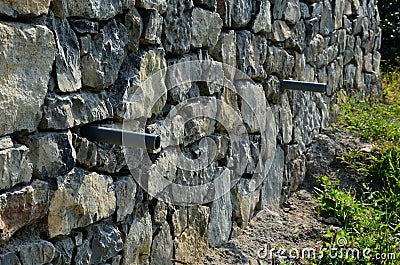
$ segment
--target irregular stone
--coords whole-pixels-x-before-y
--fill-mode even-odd
[[[93,252],[90,245],[90,241],[87,239],[85,239],[82,244],[78,248],[77,246],[76,254],[74,257],[75,264],[78,265],[85,265],[90,264],[90,260]]]
[[[41,129],[50,129],[61,130],[71,128],[78,125],[106,119],[113,117],[113,109],[108,96],[104,93],[95,93],[81,92],[83,93],[60,96],[58,95],[52,95],[47,98],[44,108],[44,114],[40,126]]]
[[[74,244],[73,240],[69,237],[64,238],[64,239],[57,241],[54,243],[55,251],[54,259],[52,260],[52,264],[57,265],[70,265],[72,260],[73,252],[74,248]]]
[[[306,19],[310,18],[310,12],[307,4],[302,2],[300,2],[300,6],[301,18]]]
[[[232,219],[232,206],[231,202],[230,193],[228,193],[214,201],[212,203],[210,207],[210,217],[208,227],[208,236],[207,234],[208,241],[211,247],[218,247],[227,242],[229,238],[231,232],[232,226],[231,217]]]
[[[160,14],[164,14],[166,12],[167,8],[167,1],[165,0],[137,0],[136,2],[136,6],[139,7],[146,9],[153,9],[157,10]]]
[[[323,8],[323,12],[321,16],[320,25],[319,31],[321,35],[326,36],[333,32],[335,27],[335,23],[333,17],[332,7],[330,1],[328,0],[324,0]]]
[[[334,7],[334,15],[335,29],[339,29],[342,28],[343,24],[343,14],[344,16],[345,3],[347,2],[339,0],[335,0]]]
[[[295,61],[293,56],[289,54],[283,49],[273,46],[269,46],[271,47],[268,47],[267,57],[264,64],[264,68],[267,73],[276,75],[281,78],[289,78],[292,73]]]
[[[25,265],[48,264],[47,263],[51,262],[54,257],[55,253],[55,249],[52,243],[49,242],[44,240],[40,240],[33,242],[24,244],[19,247],[19,256],[22,264]]]
[[[326,55],[326,51],[324,45],[324,39],[322,35],[318,34],[310,41],[310,42],[306,49],[305,50],[306,61],[307,63],[311,63],[315,65],[324,65],[324,63],[319,60],[321,56],[322,56]]]
[[[114,213],[116,206],[116,201],[115,192],[111,187],[113,181],[110,176],[100,175],[94,172],[90,173],[78,168],[76,168],[67,175],[57,178],[57,189],[51,199],[47,221],[48,221],[48,231],[50,238],[60,235],[67,235],[73,228],[83,227],[102,219],[110,216]]]
[[[11,138],[8,137],[11,142],[11,146],[9,145],[2,145],[7,148],[0,150],[0,190],[8,189],[19,183],[27,183],[31,180],[32,174],[32,164],[28,156],[29,150],[26,146],[20,145],[13,147],[12,143]]]
[[[224,26],[237,28],[244,27],[250,22],[252,15],[253,5],[253,1],[239,0],[217,0],[217,11],[220,15],[223,21]]]
[[[201,256],[202,258],[208,246],[207,237],[208,233],[207,229],[210,212],[210,210],[208,207],[199,205],[188,208],[187,226],[185,230],[174,240],[177,244],[175,246],[175,259],[185,262],[190,263],[200,260]],[[187,253],[191,253],[192,255],[188,257]]]
[[[217,1],[219,0],[194,0],[194,3],[198,6],[204,7],[205,8],[211,11],[215,11],[217,7]]]
[[[276,104],[278,102],[281,92],[281,87],[279,79],[275,76],[271,75],[266,79],[265,78],[262,82],[262,85],[264,90],[266,99],[271,102]]]
[[[275,153],[274,162],[272,163],[268,173],[262,184],[260,198],[260,203],[262,208],[278,208],[280,205],[282,200],[281,196],[281,192],[283,187],[283,181],[284,165],[285,161],[284,156],[284,152],[282,148],[278,146]]]
[[[259,11],[258,12],[252,26],[252,29],[254,33],[267,33],[271,32],[272,28],[271,19],[271,5],[269,1],[260,1]]]
[[[305,74],[306,76],[306,59],[304,53],[299,53],[295,52],[295,56],[294,57],[295,59],[294,70],[296,78],[296,80],[302,81],[306,81]]]
[[[268,33],[267,37],[273,41],[281,42],[291,37],[291,32],[289,26],[284,22],[286,21],[278,20],[274,20],[273,24],[272,25],[272,29],[271,33]]]
[[[294,24],[298,22],[300,18],[301,14],[300,9],[300,5],[299,0],[274,0],[273,5],[274,6],[273,11],[274,18],[277,20],[284,20],[289,24]]]
[[[62,3],[58,4],[58,10],[62,10],[63,15],[69,17],[69,16],[74,17],[84,17],[93,19],[106,20],[114,17],[122,12],[122,4],[120,0],[109,0],[105,1],[101,0],[85,0],[81,1],[77,0],[73,0],[71,1],[62,1]]]
[[[74,140],[74,145],[76,149],[76,156],[77,162],[85,168],[92,170],[110,173],[118,173],[126,166],[126,162],[124,156],[124,151],[122,146],[104,143],[98,142],[91,142],[84,138],[78,138]]]
[[[293,124],[294,128],[293,133],[293,142],[299,143],[301,151],[305,151],[305,146],[309,144],[313,138],[317,135],[321,126],[321,118],[320,113],[312,97],[312,93],[305,93],[301,91],[293,91],[290,95],[291,104],[293,119]]]
[[[158,226],[162,226],[167,219],[168,209],[168,205],[165,203],[161,201],[157,201],[154,207],[154,210],[152,215],[153,223]]]
[[[243,229],[248,225],[250,220],[253,216],[255,208],[259,201],[260,197],[260,189],[256,189],[254,186],[254,182],[249,179],[241,178],[237,184],[231,189],[232,214],[232,220],[234,221]]]
[[[235,87],[240,95],[244,95],[248,90],[253,92],[248,94],[244,100],[243,98],[240,110],[243,120],[245,124],[249,133],[258,133],[262,132],[265,127],[265,120],[267,109],[266,102],[263,89],[261,85],[244,81],[240,82],[235,82]]]
[[[236,67],[236,36],[235,31],[231,30],[230,31],[224,32],[221,33],[217,43],[214,47],[211,48],[211,54],[213,55],[214,59],[225,64],[227,64],[233,67]]]
[[[223,24],[222,20],[217,13],[212,12],[201,8],[195,7],[192,12],[192,24],[191,41],[191,45],[195,48],[207,47],[211,47],[215,46],[218,40],[221,30]]]
[[[191,15],[190,10],[193,6],[192,1],[180,0],[172,0],[168,2],[167,9],[164,21],[164,29],[165,37],[163,40],[163,45],[168,53],[182,54],[187,52],[190,50],[191,38]]]
[[[56,57],[56,62],[57,90],[61,92],[72,92],[76,91],[80,89],[82,85],[81,78],[81,72],[80,68],[81,64],[79,43],[77,38],[74,32],[70,27],[67,19],[61,20],[57,18],[53,20],[53,27],[55,34],[55,38],[58,50]]]
[[[70,18],[68,19],[69,23],[74,30],[75,31],[80,34],[98,34],[99,30],[100,27],[99,22],[86,19],[82,18]]]
[[[146,117],[150,118],[152,114],[159,114],[165,105],[167,97],[167,91],[165,86],[166,62],[164,49],[160,48],[153,48],[155,49],[142,50],[127,57],[122,66],[120,72],[120,78],[112,88],[111,98],[110,99],[116,111],[116,116],[122,117],[127,121]],[[124,127],[127,123],[125,121]]]
[[[142,13],[143,19],[143,31],[141,35],[141,42],[145,44],[161,44],[161,37],[163,22],[163,18],[156,10],[152,9],[148,10],[147,10]]]
[[[376,51],[374,51],[373,55],[372,64],[372,68],[374,73],[379,74],[380,72],[380,66],[381,56],[380,52]]]
[[[168,265],[172,265],[171,260],[173,256],[173,242],[172,237],[170,231],[170,227],[168,223],[164,222],[160,228],[158,232],[157,230],[153,239],[151,250],[151,260],[150,264],[153,265],[163,264]]]
[[[114,183],[115,187],[116,200],[117,214],[117,222],[122,221],[126,218],[125,217],[132,213],[135,207],[135,197],[137,188],[136,184],[131,176],[125,176],[120,178]]]
[[[106,222],[92,225],[87,230],[88,236],[87,240],[91,241],[90,242],[90,247],[92,251],[90,258],[89,264],[103,264],[109,259],[117,255],[121,251],[123,247],[123,243],[121,233],[115,225],[111,223]]]
[[[279,108],[279,117],[281,129],[282,138],[282,142],[283,144],[287,144],[291,142],[292,138],[293,126],[292,120],[293,118],[288,98],[286,93],[283,93],[280,99],[280,102],[281,108]]]
[[[6,15],[11,17],[26,16],[38,16],[49,13],[48,12],[51,0],[35,0],[22,2],[18,1],[14,1],[2,0],[0,2],[0,14]]]
[[[0,37],[3,41],[0,44],[0,71],[3,75],[4,82],[0,83],[0,136],[24,129],[31,131],[36,130],[42,114],[41,107],[44,101],[55,55],[55,45],[53,34],[48,28],[39,25],[35,26],[17,23],[0,23]],[[31,67],[34,62],[35,67]]]
[[[0,218],[1,240],[7,241],[17,230],[43,217],[47,214],[49,203],[49,191],[47,182],[35,180],[30,185],[11,191],[4,193],[0,195],[0,200],[2,203],[0,207]]]
[[[0,137],[0,150],[3,150],[11,148],[14,146],[13,142],[10,136],[6,136],[4,137]]]
[[[0,264],[13,265],[21,265],[21,264],[16,254],[12,252],[7,252],[9,253],[1,254],[0,255]]]
[[[294,160],[289,163],[291,173],[291,177],[290,190],[292,192],[296,191],[303,183],[305,177],[306,171],[306,162],[304,156],[300,156],[300,158]]]
[[[143,31],[143,21],[139,13],[136,8],[132,7],[129,11],[125,16],[125,21],[124,23],[127,29],[128,35],[128,41],[127,46],[129,50],[133,51],[137,51],[139,48],[139,41]]]
[[[317,18],[312,18],[310,19],[305,21],[306,34],[306,38],[307,42],[309,42],[313,39],[314,39],[317,34],[318,34],[319,30],[319,19]]]
[[[122,265],[137,264],[147,264],[147,262],[151,253],[152,233],[153,235],[151,217],[147,211],[144,215],[136,216],[131,225],[128,233],[126,237],[125,243],[123,248],[124,254],[122,262]]]
[[[100,30],[100,33],[91,38],[90,47],[87,55],[85,55],[81,58],[82,76],[82,84],[94,90],[101,90],[112,85],[115,81],[117,79],[119,70],[125,56],[124,47],[128,42],[127,33],[128,35],[127,28],[122,24],[118,23],[113,19]]]
[[[66,174],[75,166],[76,153],[72,143],[72,135],[70,131],[66,133],[40,133],[27,137],[27,144],[30,148],[29,154],[34,166],[34,175],[38,178],[42,179],[55,178],[58,176]]]
[[[347,88],[353,88],[354,86],[355,77],[357,68],[356,67],[354,64],[349,64],[345,66],[344,71],[344,86]]]

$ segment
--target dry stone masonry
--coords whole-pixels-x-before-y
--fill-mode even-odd
[[[277,207],[301,185],[307,170],[305,154],[314,137],[334,119],[338,99],[344,95],[379,98],[381,93],[379,74],[381,33],[376,0],[82,0],[42,0],[16,1],[0,0],[0,265],[55,264],[172,264],[171,259],[187,262],[197,261],[209,246],[218,246],[241,233],[257,209]],[[240,112],[248,131],[250,142],[246,152],[249,162],[243,177],[230,192],[209,204],[190,207],[171,205],[153,198],[135,182],[132,174],[145,174],[139,170],[129,172],[122,146],[90,141],[80,135],[79,128],[86,124],[119,124],[128,108],[147,117],[147,131],[162,135],[170,134],[159,127],[172,107],[187,99],[205,95],[222,99]],[[152,113],[144,113],[145,104],[154,91],[142,90],[142,83],[154,73],[176,63],[199,59],[218,61],[240,69],[254,80],[256,84],[237,83],[237,89],[245,93],[263,93],[265,97],[252,96],[249,105],[258,106],[266,99],[273,110],[277,135],[274,161],[261,186],[250,192],[261,140],[248,106],[222,86],[196,82],[175,87],[153,107]],[[152,155],[154,165],[165,177],[178,183],[205,183],[227,168],[232,150],[227,133],[218,122],[198,117],[185,124],[176,119],[171,126],[184,129],[174,136],[187,142],[183,152],[190,158],[196,158],[201,151],[200,139],[209,135],[217,145],[216,159],[209,167],[198,172],[189,172],[169,163],[163,152]],[[280,88],[279,79],[328,83],[325,94],[299,91],[285,91]],[[143,94],[142,105],[130,106],[124,103],[126,96],[138,91]],[[163,140],[162,149],[170,148],[175,143]]]

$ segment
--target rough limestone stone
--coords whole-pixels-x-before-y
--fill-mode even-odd
[[[211,49],[211,54],[215,60],[216,60],[225,64],[227,64],[233,67],[236,67],[236,36],[235,31],[231,30],[226,32],[221,32],[217,44],[212,48]]]
[[[140,41],[144,44],[161,44],[161,38],[163,22],[163,18],[156,10],[152,9],[151,9],[143,12],[142,11],[143,23],[143,32],[142,32]]]
[[[324,36],[326,36],[333,32],[335,27],[335,22],[333,16],[331,1],[327,0],[324,0],[323,12],[321,16],[320,27],[320,31],[318,32]]]
[[[71,28],[69,24],[67,19],[59,19],[55,18],[53,22],[53,27],[55,34],[55,38],[58,50],[56,57],[56,66],[57,86],[57,90],[61,92],[72,92],[76,91],[80,89],[82,85],[81,78],[81,73],[80,66],[81,68],[80,50],[79,43],[75,33]]]
[[[290,77],[291,74],[294,66],[295,61],[293,56],[289,54],[283,49],[274,46],[270,46],[269,48],[268,46],[267,58],[266,58],[264,66],[265,70],[268,74],[272,74],[276,75],[281,78],[286,78]]]
[[[38,16],[49,13],[48,12],[51,0],[42,0],[20,1],[0,0],[0,14],[6,15],[11,17],[26,16]]]
[[[21,265],[21,264],[16,254],[12,252],[7,252],[9,253],[1,254],[0,255],[0,264],[15,265]]]
[[[74,261],[76,265],[83,265],[90,264],[90,260],[93,253],[93,252],[90,245],[90,241],[87,239],[85,239],[81,245],[76,249],[76,253],[74,256]]]
[[[117,213],[117,221],[124,221],[125,217],[132,213],[135,207],[135,197],[137,188],[136,184],[131,176],[120,177],[114,184],[115,186],[116,201]]]
[[[55,44],[52,32],[47,28],[43,26],[35,26],[17,23],[0,23],[0,39],[2,40],[0,44],[0,70],[3,80],[0,85],[0,135],[8,134],[25,129],[32,132],[36,129],[41,117],[41,109],[47,90],[47,85],[49,80],[55,54]],[[34,63],[35,67],[31,67]]]
[[[126,26],[128,34],[128,41],[127,46],[131,51],[135,51],[139,49],[139,40],[143,30],[143,21],[139,13],[136,8],[133,8],[129,10],[129,11],[125,16],[125,21],[124,25]]]
[[[281,87],[279,79],[276,76],[272,75],[271,75],[267,77],[269,78],[263,80],[262,83],[263,88],[265,93],[265,96],[269,103],[270,102],[271,102],[275,104],[278,102],[281,92]]]
[[[30,148],[29,154],[34,166],[34,175],[40,179],[55,178],[58,176],[66,174],[75,166],[76,155],[75,150],[72,144],[72,135],[70,131],[66,133],[39,133],[28,137],[27,143]]]
[[[149,117],[153,114],[159,113],[165,105],[167,96],[164,80],[165,76],[165,72],[159,70],[166,68],[165,51],[161,48],[144,50],[128,55],[121,66],[120,73],[120,77],[111,89],[110,100],[114,108],[115,116],[127,119],[132,118]],[[156,77],[146,82],[146,79],[159,72]],[[134,117],[130,117],[132,112]]]
[[[123,247],[123,243],[121,233],[115,225],[111,223],[107,222],[103,223],[95,224],[86,229],[88,235],[86,240],[90,241],[90,247],[92,251],[90,258],[89,264],[103,264],[109,259],[117,255],[121,251]]]
[[[255,189],[253,182],[249,179],[242,178],[239,181],[231,191],[232,213],[232,220],[234,221],[243,229],[248,225],[250,220],[253,216],[255,208],[259,201],[260,197],[260,189]]]
[[[71,128],[78,125],[106,119],[113,117],[113,109],[108,96],[104,93],[95,93],[83,92],[79,94],[63,95],[64,96],[52,95],[47,98],[44,108],[45,113],[40,124],[40,128],[45,129],[61,130]]]
[[[283,176],[285,164],[284,153],[283,149],[281,147],[277,147],[275,154],[274,161],[271,165],[271,167],[266,177],[263,181],[262,188],[261,186],[260,203],[262,208],[276,208],[280,206],[281,200],[281,192],[283,185]]]
[[[38,240],[38,241],[21,245],[19,248],[19,256],[22,264],[25,265],[48,264],[47,263],[51,262],[54,257],[55,253],[55,249],[52,243],[49,242],[44,240]]]
[[[124,155],[124,151],[122,146],[98,142],[91,142],[84,138],[75,138],[74,144],[76,151],[76,159],[79,164],[85,168],[95,171],[105,172],[110,173],[117,173],[121,171],[126,165]]]
[[[30,181],[32,176],[32,164],[28,156],[29,150],[26,146],[20,145],[16,145],[14,148],[12,144],[11,138],[5,137],[0,139],[1,143],[3,138],[7,138],[11,141],[11,145],[6,145],[7,148],[2,150],[0,149],[0,190],[8,189],[19,183],[26,183]],[[4,143],[7,140],[3,140]]]
[[[237,28],[241,27],[245,27],[250,21],[252,16],[253,5],[253,1],[241,0],[217,0],[217,11],[220,15],[223,21],[224,26]]]
[[[110,176],[100,175],[94,172],[90,173],[78,168],[76,168],[67,175],[57,178],[57,189],[54,193],[50,201],[49,212],[47,219],[48,223],[48,231],[50,238],[60,235],[64,235],[69,234],[72,229],[86,226],[92,223],[107,217],[114,213],[116,206],[116,201],[115,192],[111,187],[113,181]]]
[[[82,84],[94,90],[101,90],[112,85],[114,83],[118,76],[119,69],[123,61],[125,54],[125,46],[128,42],[128,33],[127,29],[124,25],[113,20],[112,20],[104,26],[100,31],[100,33],[91,38],[90,46],[86,54],[81,58],[82,76]]]
[[[163,45],[167,53],[171,53],[182,54],[188,52],[190,48],[191,40],[191,14],[190,10],[193,6],[192,0],[172,0],[168,2],[167,9],[164,21],[164,31],[165,37],[163,40]]]
[[[65,16],[70,17],[68,16],[75,17],[85,17],[93,19],[107,20],[121,13],[122,13],[122,4],[120,0],[71,0],[73,1],[62,0],[60,4],[58,4],[58,10],[62,10]]]
[[[237,65],[238,69],[244,72],[250,77],[254,79],[262,79],[266,77],[266,74],[264,70],[263,65],[266,59],[267,50],[267,41],[264,35],[260,35],[254,36],[251,32],[247,31],[237,31],[236,34],[237,48],[236,46],[237,61]]]
[[[272,25],[272,29],[271,33],[268,33],[268,38],[274,41],[281,42],[291,37],[291,32],[289,26],[284,22],[286,21],[278,20],[274,20],[273,24]]]
[[[207,235],[209,243],[211,247],[216,247],[220,246],[228,241],[231,232],[232,226],[231,217],[232,219],[232,206],[231,202],[230,193],[227,193],[221,197],[216,200],[212,202],[210,209],[210,221],[208,225],[208,235]]]
[[[299,0],[274,0],[273,3],[274,8],[273,9],[273,15],[275,19],[280,20],[284,20],[288,22],[290,24],[294,24],[298,22],[300,18],[301,14],[300,9],[300,5]]]
[[[155,236],[154,236],[151,248],[151,260],[150,264],[153,265],[163,264],[170,265],[172,264],[171,260],[173,256],[173,242],[172,237],[170,231],[170,227],[168,223],[164,222],[161,227],[160,227],[158,232],[156,232]]]
[[[281,108],[279,108],[279,118],[281,130],[280,129],[282,136],[282,142],[283,144],[287,144],[291,142],[292,140],[293,125],[292,121],[293,117],[291,111],[289,100],[286,93],[282,94],[280,102]]]
[[[123,249],[125,254],[122,261],[122,265],[139,264],[147,264],[148,259],[151,252],[152,236],[153,232],[152,227],[151,217],[148,212],[143,214],[145,215],[136,216],[131,225],[130,226],[128,234],[126,236],[125,243]]]
[[[70,265],[72,260],[73,253],[75,245],[71,237],[67,237],[63,239],[58,241],[54,242],[55,252],[54,259],[52,260],[52,264],[55,265]]]
[[[192,47],[196,48],[207,47],[213,47],[217,43],[221,30],[223,24],[222,20],[217,13],[212,12],[201,8],[195,7],[192,12],[192,24],[191,43]]]
[[[137,0],[136,2],[136,6],[139,7],[146,9],[153,9],[157,10],[160,14],[164,14],[166,12],[167,8],[167,0]]]
[[[215,11],[217,7],[217,4],[218,0],[194,0],[194,2],[196,6],[200,6],[211,11]]]
[[[199,205],[188,208],[187,225],[186,229],[177,237],[173,240],[177,243],[175,246],[175,259],[185,262],[190,263],[200,260],[203,256],[208,246],[208,242],[207,238],[208,232],[207,226],[209,218],[210,213],[210,209],[208,207]],[[187,253],[191,253],[194,254],[188,257]]]
[[[97,34],[99,30],[100,26],[100,24],[98,21],[94,21],[82,18],[69,18],[68,20],[70,25],[73,29],[76,32],[80,34]]]
[[[2,203],[0,207],[0,219],[1,239],[6,241],[19,229],[28,224],[43,217],[47,214],[49,203],[49,191],[47,182],[35,180],[30,185],[11,191],[4,193],[0,195],[0,200]]]
[[[271,15],[271,5],[270,1],[261,1],[259,8],[259,10],[253,23],[252,29],[254,33],[267,33],[271,32],[272,28]]]

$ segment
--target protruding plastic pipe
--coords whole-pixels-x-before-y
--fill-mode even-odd
[[[283,89],[296,90],[308,91],[325,93],[326,89],[326,84],[324,83],[304,82],[300,81],[288,80],[280,80],[280,83]]]
[[[123,144],[128,147],[136,147],[138,148],[143,147],[143,143],[147,150],[156,150],[160,148],[160,137],[156,135],[143,133],[138,133],[126,131],[110,128],[101,127],[97,126],[85,126],[80,129],[81,135],[92,141],[96,141],[114,144],[121,145]]]

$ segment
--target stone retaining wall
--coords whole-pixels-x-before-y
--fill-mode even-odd
[[[377,98],[380,94],[379,68],[381,35],[376,0],[189,0],[52,0],[8,1],[0,0],[0,199],[0,264],[171,264],[171,259],[189,262],[198,260],[209,246],[217,246],[240,233],[258,209],[278,206],[302,184],[306,171],[305,151],[315,135],[334,119],[338,99],[345,94]],[[243,177],[231,191],[212,203],[190,207],[178,206],[160,201],[150,196],[137,183],[127,167],[122,146],[92,142],[80,136],[79,128],[86,124],[112,124],[121,122],[128,106],[123,101],[125,95],[135,92],[146,79],[158,70],[177,63],[191,60],[214,60],[236,67],[251,77],[257,83],[252,87],[246,87],[250,92],[259,89],[266,97],[254,98],[254,105],[268,101],[274,114],[277,134],[275,157],[262,185],[249,193],[261,136],[248,126],[250,145],[248,152],[250,163]],[[165,173],[178,180],[206,180],[226,169],[230,152],[229,137],[216,123],[206,119],[194,119],[186,130],[191,140],[185,152],[194,156],[199,152],[199,138],[208,135],[216,141],[218,147],[216,160],[206,169],[196,173],[184,171],[164,161],[163,152],[153,155],[154,166],[162,167]],[[157,131],[157,124],[165,118],[170,108],[186,99],[204,95],[226,100],[239,110],[245,121],[250,114],[225,89],[207,84],[194,83],[169,91],[165,102],[156,108],[147,120],[148,131]],[[280,89],[279,79],[291,79],[328,83],[325,94]],[[163,149],[168,149],[168,143],[163,142]]]

